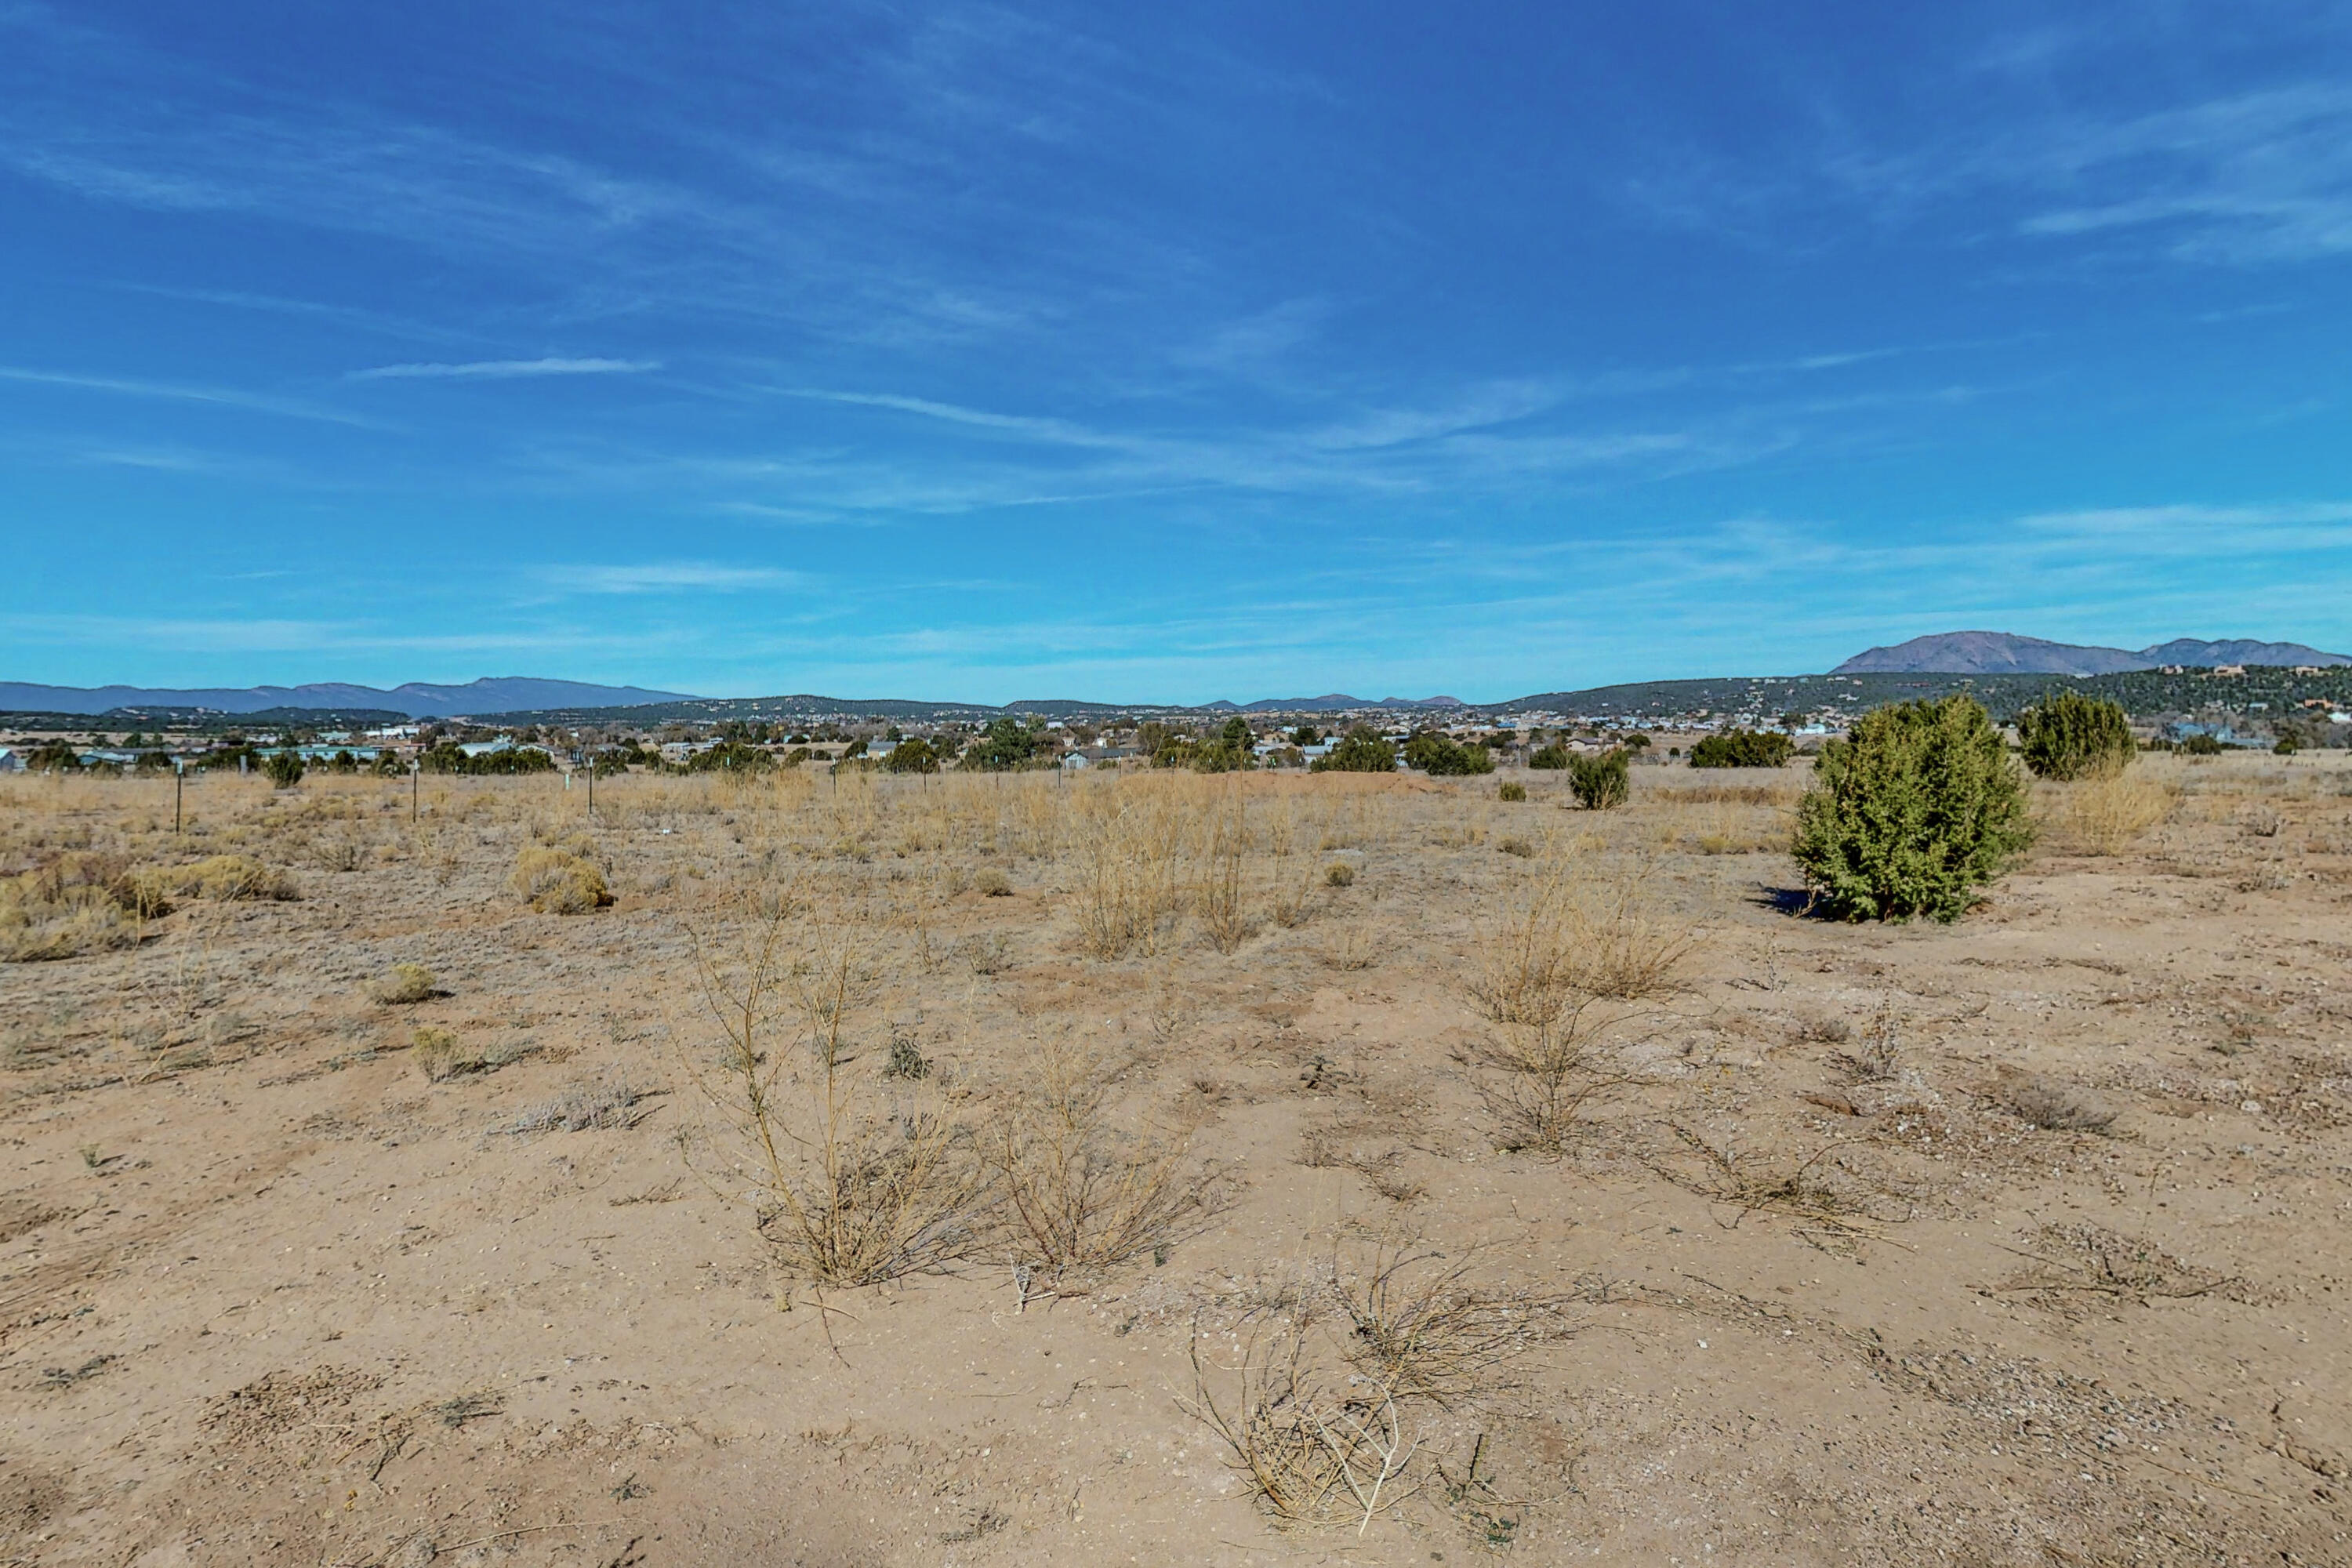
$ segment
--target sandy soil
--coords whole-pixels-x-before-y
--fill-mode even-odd
[[[429,790],[413,827],[404,786],[316,780],[286,795],[225,779],[191,789],[196,830],[173,838],[168,783],[0,784],[0,871],[94,850],[152,867],[238,852],[294,873],[298,900],[181,898],[130,947],[0,968],[0,1563],[717,1564],[1461,1563],[2352,1563],[2352,769],[2331,756],[2143,764],[2179,796],[2168,819],[2107,855],[2058,830],[1958,925],[1845,928],[1801,913],[1780,826],[1803,774],[1727,777],[1644,767],[1624,810],[1575,813],[1539,774],[1526,804],[1499,803],[1495,782],[1184,781],[1184,886],[1216,879],[1205,826],[1237,799],[1247,813],[1228,953],[1195,893],[1116,958],[1088,948],[1076,784],[1050,779],[744,784],[638,779],[599,786],[600,820],[548,780],[487,780]],[[1181,1149],[1177,1182],[1206,1197],[1125,1264],[1047,1278],[980,1211],[958,1258],[878,1286],[820,1290],[784,1269],[722,1177],[742,1152],[702,1094],[724,1038],[698,986],[697,942],[726,971],[781,899],[789,942],[860,942],[874,982],[845,1026],[872,1092],[894,1035],[932,1067],[919,1088],[981,1147],[1048,1051],[1085,1049],[1103,1067],[1124,1151]],[[1400,1279],[1499,1317],[1507,1342],[1395,1406],[1402,1463],[1373,1509],[1283,1526],[1201,1414],[1299,1342],[1328,1420],[1368,1384],[1343,1303],[1399,1246],[1439,1253]],[[1474,995],[1545,877],[1565,877],[1604,913],[1583,937],[1688,949],[1647,995],[1595,1003],[1571,1119],[1554,1147],[1517,1135],[1497,1024]],[[521,849],[577,836],[618,897],[593,914],[534,913],[509,886]],[[420,1026],[448,1031],[483,1064],[434,1082],[409,1045]],[[370,993],[396,963],[426,965],[436,994],[389,1005]]]

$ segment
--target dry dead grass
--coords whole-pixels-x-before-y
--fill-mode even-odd
[[[470,1075],[494,1072],[529,1055],[528,1045],[505,1041],[481,1042],[465,1037],[449,1029],[420,1025],[411,1031],[410,1047],[414,1063],[429,1082],[443,1083]]]
[[[1083,1289],[1102,1271],[1148,1254],[1165,1263],[1169,1249],[1213,1209],[1208,1175],[1193,1169],[1181,1140],[1121,1131],[1108,1114],[1121,1065],[1097,1045],[1057,1037],[1040,1045],[1016,1073],[981,1137],[1003,1193],[1003,1241],[1030,1294],[1030,1279],[1062,1294]]]
[[[2064,1306],[2082,1297],[2130,1300],[2144,1306],[2154,1300],[2191,1299],[2219,1293],[2244,1294],[2244,1282],[2233,1276],[2188,1264],[2147,1238],[2130,1237],[2091,1224],[2048,1224],[2035,1229],[2024,1248],[2011,1248],[2026,1264],[2000,1282],[1999,1289],[2035,1297],[2051,1305]]]
[[[1237,802],[1217,810],[1208,820],[1197,896],[1199,915],[1204,931],[1218,952],[1231,955],[1254,933],[1256,925],[1244,903],[1243,868],[1250,848],[1248,826]]]
[[[161,912],[147,903],[114,858],[83,852],[62,855],[37,869],[0,879],[0,956],[11,962],[37,962],[69,958],[87,952],[136,945],[144,914]]]
[[[1383,1507],[1396,1507],[1409,1492],[1397,1486],[1418,1445],[1405,1439],[1396,1405],[1334,1392],[1307,1362],[1308,1323],[1295,1316],[1252,1323],[1222,1361],[1196,1331],[1192,1346],[1194,1392],[1184,1406],[1213,1433],[1264,1510],[1277,1525],[1294,1530],[1356,1521],[1360,1532]]]
[[[2101,1323],[2129,1313],[2147,1387],[2224,1409],[2234,1387],[2199,1380],[2239,1298],[2182,1236],[2232,1269],[2283,1234],[2324,1237],[2325,1207],[2274,1219],[2242,1202],[2245,1174],[2336,1162],[2347,1071],[2292,1053],[2336,1017],[2333,938],[2313,919],[2345,805],[2305,775],[2223,763],[2200,772],[2164,847],[2231,868],[2201,886],[2058,865],[2020,877],[2013,906],[1946,931],[1851,932],[1784,919],[1752,897],[1771,868],[1706,858],[1712,834],[1763,844],[1785,787],[1638,773],[1632,807],[1594,820],[1488,801],[1490,784],[1178,777],[821,780],[600,780],[594,862],[624,908],[593,922],[490,917],[522,844],[564,848],[585,803],[529,781],[447,781],[412,830],[404,794],[331,780],[287,798],[208,784],[200,828],[175,841],[152,784],[73,785],[84,805],[0,819],[0,865],[12,878],[79,852],[132,868],[238,855],[259,866],[338,866],[361,843],[382,871],[310,880],[309,903],[265,912],[192,900],[147,921],[145,949],[25,975],[0,1002],[0,1086],[37,1110],[13,1129],[61,1156],[25,1171],[44,1214],[139,1158],[186,1161],[105,1086],[217,1066],[191,1044],[250,1008],[237,1099],[284,1115],[221,1154],[239,1164],[300,1125],[391,1188],[489,1271],[468,1330],[499,1357],[598,1331],[613,1311],[677,1306],[684,1248],[714,1260],[693,1283],[739,1292],[778,1272],[801,1311],[773,1323],[707,1298],[724,1333],[625,1337],[606,1348],[688,1419],[806,1422],[811,1284],[870,1405],[873,1451],[961,1442],[985,1420],[1041,1459],[1010,1486],[1049,1497],[1124,1452],[1210,1437],[1270,1517],[1381,1536],[1393,1513],[1537,1562],[1574,1552],[1589,1520],[1514,1502],[1471,1525],[1464,1500],[1618,1496],[1661,1519],[1705,1489],[1704,1524],[1750,1531],[1726,1550],[1767,1561],[1799,1552],[1727,1478],[1752,1466],[1820,1492],[1843,1483],[1801,1434],[1843,1391],[1754,1377],[1788,1327],[1829,1352],[1868,1324],[1900,1359],[1924,1324],[1977,1313],[1989,1289],[2040,1314],[2090,1303],[2062,1369],[2080,1384],[2118,1363]],[[1918,1555],[1999,1557],[1960,1518],[2000,1493],[2079,1501],[2087,1533],[2163,1500],[2082,1452],[1984,1456],[1900,1402],[1881,1434],[1891,1459],[1948,1454],[1966,1500],[1939,1521],[1887,1470]],[[1669,1430],[1591,1391],[1673,1374],[1684,1341],[1646,1332],[1644,1292],[1592,1311],[1582,1270],[1699,1268],[1758,1306],[1753,1329]],[[2137,1096],[2130,1142],[2052,1135],[2001,1114],[1915,1115],[1900,1097],[1930,1073],[1955,1107],[2026,1041],[2035,1065]],[[2010,1236],[2032,1257],[1996,1255],[1971,1216],[2032,1184],[2035,1200],[2150,1197],[2146,1237]],[[457,980],[447,1052],[378,1061],[413,1018],[361,1001],[397,953]],[[1087,1531],[1248,1530],[1192,1469],[1189,1480],[1086,1500]],[[1286,1274],[1265,1249],[1398,1203],[1443,1244],[1335,1250]],[[378,1322],[432,1343],[440,1278],[402,1245],[368,1265]],[[1622,1189],[1638,1204],[1716,1219],[1705,1253],[1647,1215],[1620,1231],[1540,1223],[1546,1203]],[[584,1233],[613,1258],[592,1304],[514,1293],[550,1247]],[[1139,1394],[1061,1415],[1067,1337],[1099,1333]],[[701,1090],[685,1153],[749,1217],[715,1233],[646,1084]],[[1264,1181],[1233,1188],[1235,1224],[1200,1226],[1201,1171],[1153,1112]],[[1790,1268],[1797,1240],[1906,1267],[1865,1299]],[[482,1182],[525,1181],[560,1225],[467,1228]],[[2274,1019],[2225,1064],[2204,1047],[2244,981]],[[702,932],[716,1009],[682,1028],[680,922]],[[2285,898],[2227,903],[2226,878],[2291,851],[2300,880]],[[959,1260],[971,1267],[881,1305],[837,1292]],[[920,1562],[940,1543],[920,1507],[873,1554]],[[561,1506],[603,1500],[612,1476],[580,1489],[556,1454],[533,1477]],[[1829,1552],[1885,1555],[1874,1515],[1850,1510]],[[633,1433],[647,1411],[590,1386],[570,1402]],[[2305,1524],[2326,1511],[2266,1481],[2258,1520]],[[976,1552],[1076,1552],[1041,1512],[1034,1545],[1008,1531]],[[209,1224],[283,1217],[253,1178]],[[546,1051],[485,1081],[496,1042],[530,1030]],[[213,1375],[221,1337],[175,1339],[136,1330]],[[1102,1053],[1058,1087],[1040,1041]],[[236,1286],[258,1297],[285,1267],[251,1247]],[[1205,1427],[1152,1402],[1154,1357]],[[1014,1321],[1004,1266],[1024,1296],[1087,1294]],[[1980,1248],[1964,1279],[1947,1263],[1946,1219]],[[1764,965],[1725,963],[1701,933],[1720,924]],[[1508,1226],[1507,1253],[1461,1253],[1458,1236]],[[1500,838],[1585,834],[1523,861]],[[762,1485],[785,1442],[734,1450]],[[63,1415],[38,1434],[50,1463],[76,1451]],[[1542,900],[1540,877],[1562,862],[1588,885]],[[746,985],[771,921],[781,921],[764,983]],[[1828,1124],[1800,1095],[1844,1081]],[[1668,1119],[1703,1131],[1706,1149],[1652,1135]],[[2162,1026],[2176,1002],[2196,1038],[2175,1049]],[[1299,1136],[1337,1172],[1288,1167]],[[648,1062],[667,1016],[677,1067]],[[1870,1018],[1899,1005],[1905,1049]],[[1942,1398],[1889,1380],[1872,1399]],[[100,1313],[37,1331],[96,1333]],[[1488,1027],[1461,1031],[1466,992]]]
[[[1274,1291],[1230,1331],[1213,1333],[1196,1318],[1191,1345],[1194,1388],[1182,1405],[1212,1432],[1263,1510],[1280,1526],[1293,1530],[1353,1525],[1358,1532],[1445,1477],[1436,1467],[1433,1444],[1444,1416],[1484,1409],[1512,1389],[1511,1367],[1537,1352],[1563,1343],[1584,1328],[1580,1293],[1482,1284],[1473,1278],[1474,1252],[1450,1258],[1408,1233],[1379,1238],[1360,1258],[1339,1258]]]
[[[509,886],[532,909],[542,913],[576,914],[592,912],[615,901],[601,871],[581,852],[585,841],[572,847],[529,846],[519,853]]]
[[[706,1009],[722,1035],[714,1054],[688,1053],[684,1065],[710,1110],[718,1148],[698,1172],[720,1195],[748,1206],[780,1269],[820,1287],[866,1286],[943,1264],[969,1248],[985,1172],[969,1152],[961,1117],[929,1081],[886,1080],[883,1060],[866,1061],[858,1029],[878,987],[877,965],[854,927],[824,942],[782,906],[756,923],[731,956],[708,938],[696,941],[697,972]]]
[[[1859,1146],[1852,1140],[1834,1140],[1804,1153],[1772,1148],[1720,1147],[1685,1126],[1672,1124],[1671,1131],[1696,1162],[1662,1160],[1654,1167],[1668,1179],[1734,1211],[1732,1226],[1753,1215],[1769,1213],[1796,1221],[1797,1235],[1810,1241],[1841,1247],[1858,1239],[1878,1237],[1881,1226],[1911,1218],[1910,1205],[1849,1163]]]
[[[1993,1097],[2001,1107],[2021,1120],[2045,1131],[2104,1132],[2115,1122],[2117,1110],[2102,1098],[2081,1086],[2040,1074],[2020,1074],[2000,1084]]]
[[[1581,997],[1635,1002],[1669,990],[1678,969],[1698,946],[1701,933],[1691,922],[1664,911],[1651,887],[1655,867],[1639,858],[1607,858],[1573,852],[1549,859],[1514,904],[1506,905],[1477,931],[1465,989],[1482,1015],[1496,1024],[1544,1027],[1559,1020]]]
[[[1476,1251],[1464,1248],[1450,1255],[1409,1234],[1380,1239],[1358,1267],[1333,1268],[1329,1290],[1351,1333],[1346,1357],[1374,1387],[1402,1399],[1426,1399],[1444,1408],[1475,1405],[1496,1396],[1506,1367],[1535,1352],[1564,1342],[1585,1327],[1579,1294],[1481,1283],[1475,1278]]]
[[[555,1097],[524,1110],[506,1129],[515,1134],[558,1131],[578,1131],[592,1129],[625,1130],[637,1125],[653,1112],[646,1102],[664,1091],[639,1087],[625,1071],[615,1070],[572,1085]]]
[[[192,899],[216,901],[293,900],[299,894],[290,875],[244,854],[217,854],[179,866],[134,868],[124,854],[83,849],[47,857],[33,869],[0,879],[0,958],[16,962],[53,960],[137,944],[148,922],[170,912],[175,901]]]
[[[2039,814],[2053,845],[2082,854],[2107,857],[2121,854],[2173,814],[2182,799],[2178,784],[2144,763],[2106,776],[2093,777],[2064,784],[2044,784],[2037,787]]]

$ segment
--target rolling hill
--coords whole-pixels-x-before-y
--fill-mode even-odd
[[[1873,647],[1844,661],[1829,673],[1836,675],[1917,673],[2104,675],[2174,665],[2208,668],[2223,665],[2301,666],[2352,666],[2352,656],[2324,652],[2301,644],[2234,639],[2211,641],[2182,637],[2136,651],[2094,646],[2071,645],[2000,632],[1963,631],[1918,637],[1890,647]]]

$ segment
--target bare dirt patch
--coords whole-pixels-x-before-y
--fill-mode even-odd
[[[2321,1563],[2350,1561],[2352,1156],[2352,775],[2338,756],[2146,762],[2146,788],[2042,798],[2049,846],[1957,926],[1843,927],[1803,918],[1781,847],[1801,771],[1721,779],[1640,766],[1625,808],[1575,812],[1547,775],[1505,805],[1491,784],[1308,777],[612,779],[585,799],[536,778],[439,783],[411,824],[404,785],[313,780],[289,795],[221,778],[190,786],[191,832],[173,837],[167,782],[0,783],[0,864],[22,893],[22,960],[0,964],[0,1554],[39,1564],[1433,1563]]]

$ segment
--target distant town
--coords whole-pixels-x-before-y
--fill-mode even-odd
[[[1063,701],[1006,708],[811,698],[685,699],[638,706],[423,719],[381,710],[287,709],[235,714],[199,708],[120,708],[102,714],[0,713],[0,769],[116,773],[259,768],[283,755],[320,773],[499,773],[851,766],[912,772],[1187,766],[1205,770],[1330,767],[1334,746],[1351,733],[1381,740],[1408,770],[1438,756],[1438,772],[1554,765],[1568,753],[1626,748],[1643,764],[1675,763],[1708,736],[1742,732],[1785,736],[1788,754],[1805,755],[1885,701],[1970,690],[2004,721],[2042,693],[2063,687],[2121,701],[2146,746],[2340,747],[2352,738],[2352,670],[2338,666],[2173,668],[2093,676],[1882,674],[1747,678],[1642,683],[1545,695],[1503,708],[1391,702],[1351,708],[1125,708]]]

